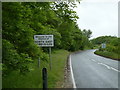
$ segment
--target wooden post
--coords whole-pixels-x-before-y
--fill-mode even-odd
[[[40,66],[40,56],[38,59],[38,69]]]

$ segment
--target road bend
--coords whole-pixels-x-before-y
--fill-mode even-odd
[[[120,71],[118,69],[118,61],[110,59],[96,55],[94,53],[95,50],[88,50],[84,51],[74,54],[71,55],[71,60],[73,72],[74,77],[76,86],[78,88],[118,88],[118,74]]]

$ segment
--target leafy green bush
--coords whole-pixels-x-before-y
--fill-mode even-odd
[[[2,56],[3,68],[3,76],[8,74],[9,73],[14,70],[20,70],[21,73],[24,73],[29,70],[29,66],[28,68],[29,63],[33,62],[34,61],[30,58],[32,57],[29,57],[29,55],[24,53],[18,54],[13,45],[14,44],[12,44],[7,40],[3,39],[2,41],[3,47],[2,54],[3,52]]]

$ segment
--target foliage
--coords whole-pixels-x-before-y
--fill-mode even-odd
[[[95,38],[90,41],[95,45],[97,45],[95,44],[99,45],[103,43],[110,43],[111,41],[112,40],[116,38],[115,36],[102,36]]]
[[[99,52],[97,52],[95,53],[101,54],[101,50],[103,53],[106,51],[106,57],[108,55],[108,57],[111,57],[112,54],[114,54],[114,58],[117,58],[118,58],[120,54],[120,49],[119,51],[120,45],[120,38],[119,38],[112,36],[101,36],[103,37],[99,37],[97,38],[92,40],[93,43],[100,46],[99,48]],[[104,43],[106,43],[106,48],[101,48],[101,44]],[[108,53],[109,54],[107,54],[107,53]],[[115,57],[115,56],[116,56],[117,57]]]
[[[13,44],[12,44],[8,41],[3,39],[2,43],[3,41],[3,53],[2,51],[3,55],[2,59],[3,57],[3,63],[2,61],[3,65],[3,71],[4,69],[3,75],[7,74],[13,70],[20,70],[20,71],[22,74],[26,72],[26,71],[30,71],[28,69],[28,64],[27,66],[28,63],[34,61],[27,55],[29,54],[23,54],[25,53],[18,54],[16,50],[14,48]]]
[[[93,31],[89,30],[84,29],[83,32],[84,35],[88,38],[90,38],[92,33],[92,32]]]
[[[2,5],[2,12],[3,20],[2,25],[3,33],[2,31],[3,45],[3,74],[9,73],[15,70],[17,70],[21,73],[23,73],[29,71],[29,67],[30,63],[34,63],[33,62],[40,57],[42,61],[47,61],[48,63],[48,58],[47,49],[45,48],[41,48],[34,44],[34,40],[33,36],[36,35],[43,34],[53,34],[54,36],[55,47],[52,49],[65,49],[71,51],[75,51],[80,49],[84,49],[87,46],[91,46],[88,38],[89,38],[92,32],[90,30],[86,30],[87,34],[82,31],[81,30],[78,26],[76,22],[78,18],[77,14],[76,13],[73,9],[77,5],[72,2],[64,2],[58,1],[60,2],[11,2],[13,3],[7,2],[3,2]]]
[[[35,62],[30,64],[30,72],[26,73],[26,75],[22,75],[18,73],[20,72],[16,71],[14,71],[9,74],[9,77],[7,77],[3,78],[2,83],[3,86],[1,87],[6,88],[42,88],[42,83],[43,85],[42,80],[42,68],[46,67],[48,72],[48,88],[62,88],[61,86],[63,85],[64,81],[64,68],[66,64],[67,57],[69,54],[69,52],[65,50],[57,50],[53,53],[52,54],[52,70],[49,69],[49,64],[43,61],[40,62],[40,68],[38,68],[38,64],[36,59]]]
[[[94,52],[95,54],[109,58],[117,60],[120,60],[120,57],[118,57],[118,54],[113,52],[103,51],[98,50]]]

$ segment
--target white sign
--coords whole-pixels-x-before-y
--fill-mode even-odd
[[[102,45],[102,48],[106,48],[106,44],[104,42]]]
[[[34,39],[35,43],[42,47],[53,47],[54,45],[53,35],[34,35]]]

